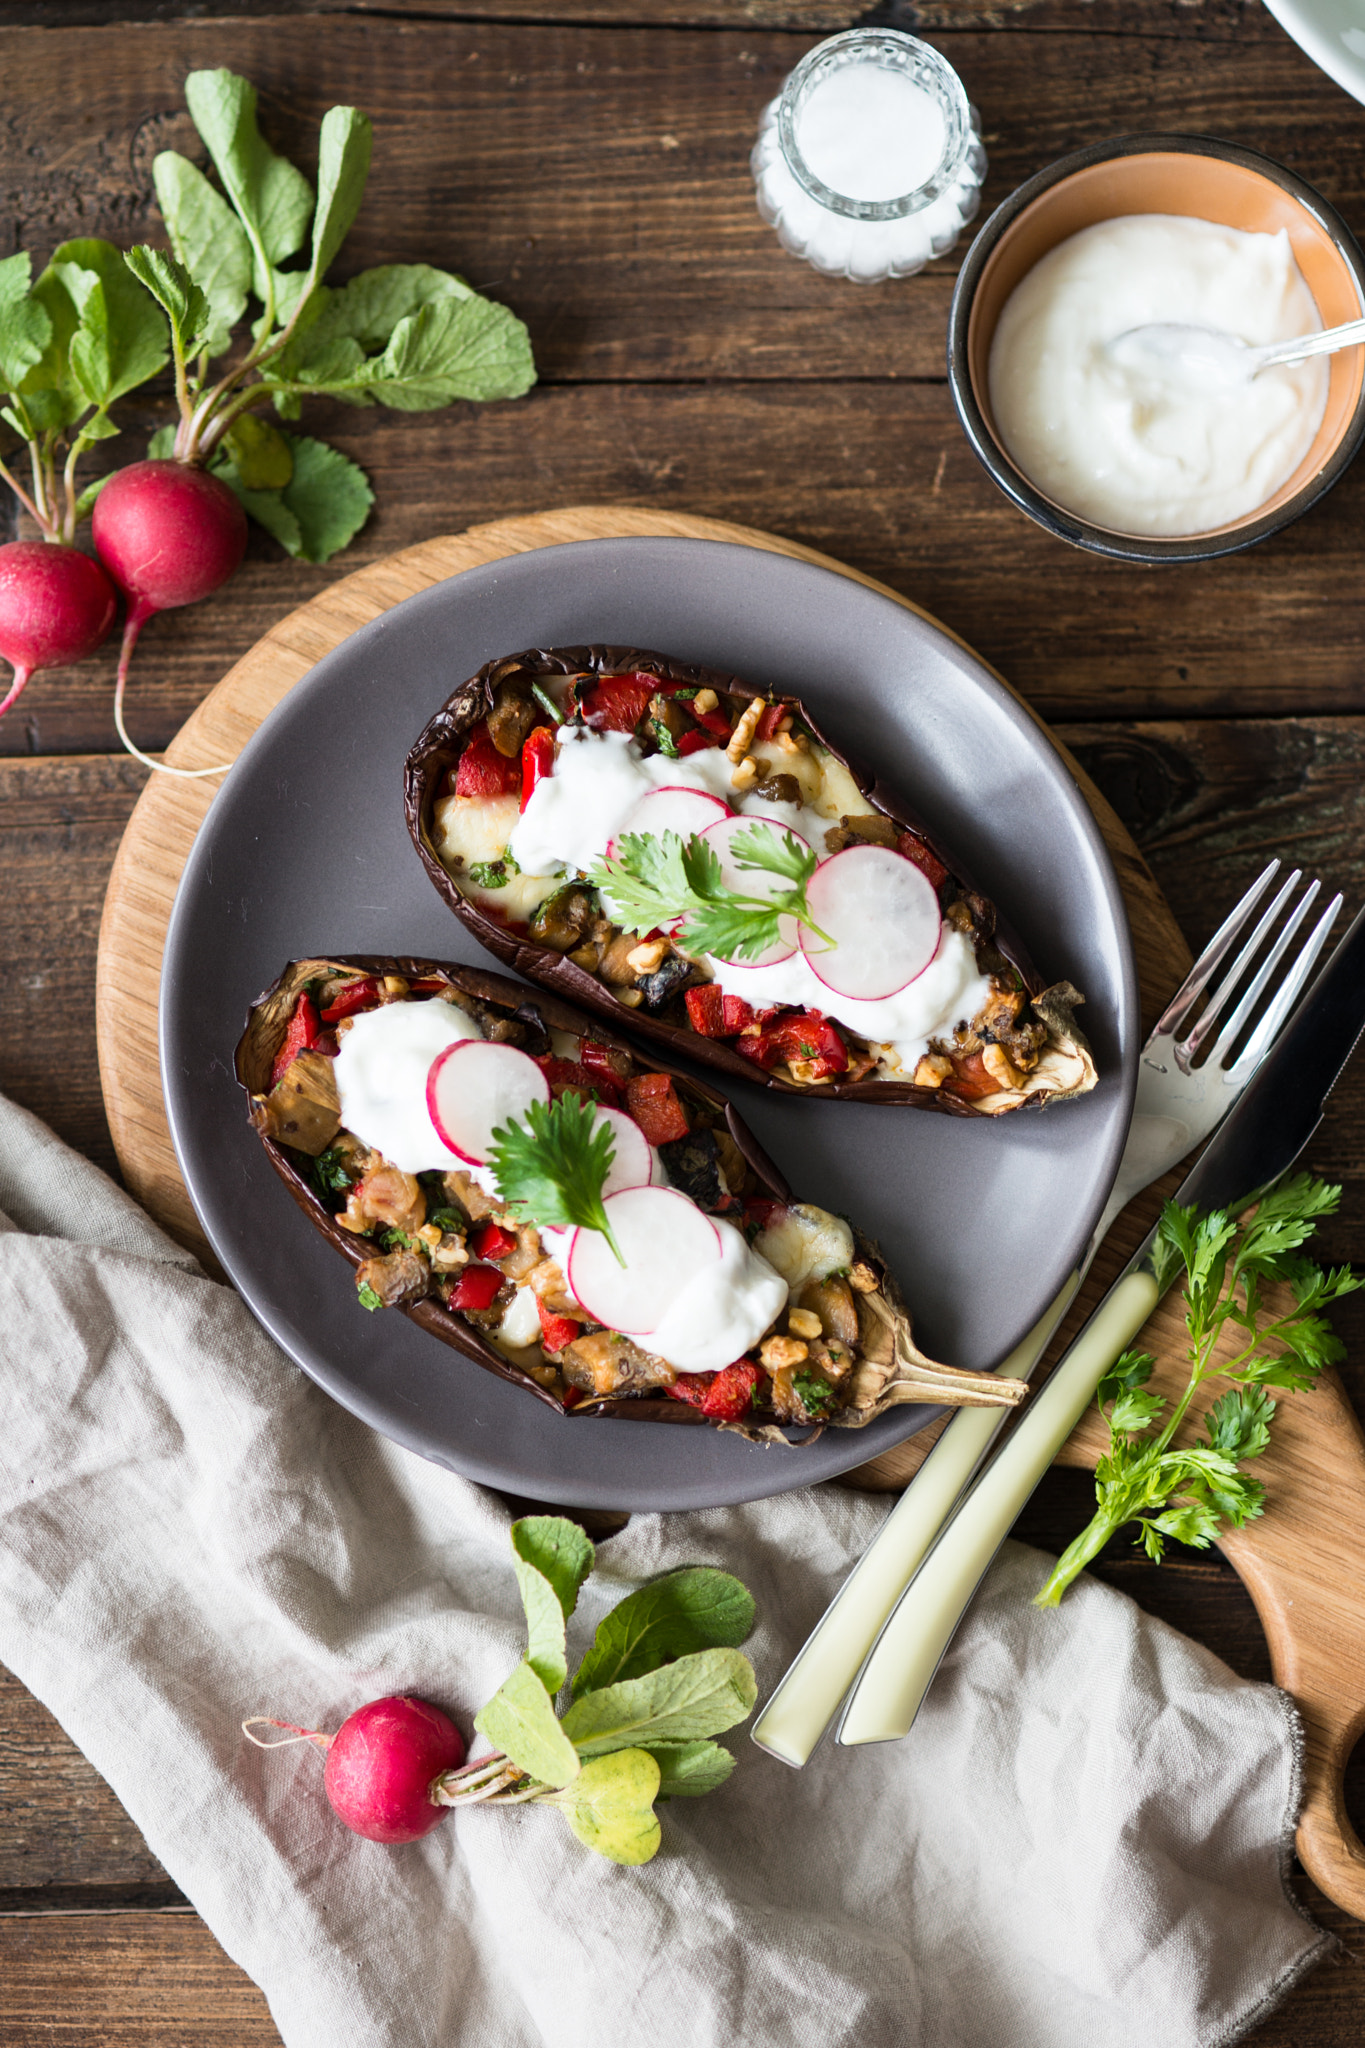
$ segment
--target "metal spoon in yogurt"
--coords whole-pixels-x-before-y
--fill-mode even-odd
[[[1365,318],[1322,331],[1266,345],[1251,346],[1227,331],[1176,323],[1150,323],[1125,331],[1107,344],[1107,352],[1125,368],[1150,373],[1189,373],[1211,384],[1237,385],[1248,382],[1269,367],[1296,362],[1365,342]]]

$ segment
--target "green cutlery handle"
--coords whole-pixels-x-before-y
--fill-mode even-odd
[[[1009,1437],[948,1524],[881,1633],[846,1710],[837,1740],[846,1745],[896,1739],[907,1734],[944,1654],[987,1569],[1029,1497],[1087,1407],[1101,1379],[1154,1309],[1160,1294],[1152,1274],[1142,1268],[1120,1279],[1037,1395],[1031,1399]]]
[[[846,1580],[752,1727],[752,1740],[777,1758],[799,1769],[809,1759],[904,1590],[931,1547],[1009,1411],[992,1408],[964,1408],[957,1411],[877,1535]],[[1037,1324],[997,1370],[1002,1377],[1027,1378],[1074,1295],[1081,1275],[1075,1274]]]

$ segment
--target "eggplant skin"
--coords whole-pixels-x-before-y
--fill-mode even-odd
[[[868,767],[841,751],[798,698],[777,698],[849,772],[869,807],[921,838],[990,924],[990,944],[1018,974],[1037,1018],[1048,1031],[1042,1057],[1060,1064],[1066,1078],[987,1108],[989,1102],[885,1077],[801,1085],[744,1058],[723,1039],[711,1039],[642,1008],[627,1011],[597,977],[563,954],[498,921],[466,898],[436,852],[432,834],[434,806],[472,731],[493,709],[499,684],[518,675],[525,678],[651,673],[666,681],[751,700],[758,692],[741,678],[722,670],[680,662],[658,652],[623,646],[595,645],[525,651],[491,661],[456,689],[423,729],[406,759],[404,778],[405,817],[416,852],[439,895],[477,940],[511,971],[686,1058],[706,1064],[735,1079],[799,1098],[846,1100],[926,1109],[963,1117],[990,1117],[1087,1093],[1098,1077],[1090,1049],[1072,1014],[1085,998],[1067,982],[1047,988],[1017,933],[975,886],[961,860],[941,843],[920,817]]]

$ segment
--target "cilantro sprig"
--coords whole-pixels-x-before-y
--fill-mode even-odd
[[[1276,1406],[1267,1389],[1308,1390],[1344,1350],[1320,1310],[1365,1283],[1347,1268],[1321,1269],[1300,1253],[1321,1217],[1336,1211],[1342,1189],[1301,1172],[1274,1185],[1245,1217],[1165,1204],[1152,1260],[1162,1292],[1184,1274],[1189,1381],[1172,1408],[1146,1385],[1155,1366],[1151,1355],[1126,1351],[1099,1386],[1096,1399],[1110,1431],[1110,1448],[1096,1466],[1097,1512],[1063,1554],[1034,1604],[1053,1605],[1116,1531],[1132,1523],[1149,1558],[1160,1563],[1168,1537],[1198,1548],[1209,1547],[1224,1526],[1241,1527],[1263,1513],[1264,1487],[1240,1468],[1266,1451]],[[1173,1442],[1199,1389],[1219,1376],[1235,1383],[1207,1410],[1203,1439],[1179,1447]],[[1266,1285],[1288,1286],[1294,1305],[1264,1321]],[[1229,1359],[1216,1356],[1230,1331],[1242,1339]]]
[[[729,851],[737,869],[767,873],[787,882],[789,887],[761,895],[748,895],[726,886],[719,857],[700,834],[624,835],[615,854],[595,864],[587,879],[605,893],[624,927],[643,931],[678,922],[677,936],[687,950],[732,961],[755,960],[779,939],[782,918],[793,917],[832,947],[836,942],[813,921],[805,893],[818,864],[817,853],[790,833],[757,823],[734,838]]]
[[[494,1129],[490,1161],[504,1204],[524,1220],[560,1228],[585,1227],[601,1232],[621,1266],[626,1264],[604,1209],[602,1190],[616,1152],[609,1120],[597,1121],[596,1106],[569,1090],[555,1102],[530,1104],[521,1123],[508,1122]]]

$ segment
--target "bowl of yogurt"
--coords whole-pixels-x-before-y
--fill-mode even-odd
[[[1206,559],[1251,545],[1295,520],[1335,482],[1365,439],[1365,347],[1265,370],[1254,378],[1214,375],[1196,351],[1162,358],[1127,339],[1165,323],[1230,334],[1249,346],[1290,339],[1365,316],[1365,258],[1337,212],[1304,180],[1255,152],[1210,138],[1148,135],[1107,141],[1059,161],[1020,187],[986,222],[963,263],[950,314],[949,380],[960,419],[977,455],[1009,499],[1051,532],[1090,551],[1145,562]]]

